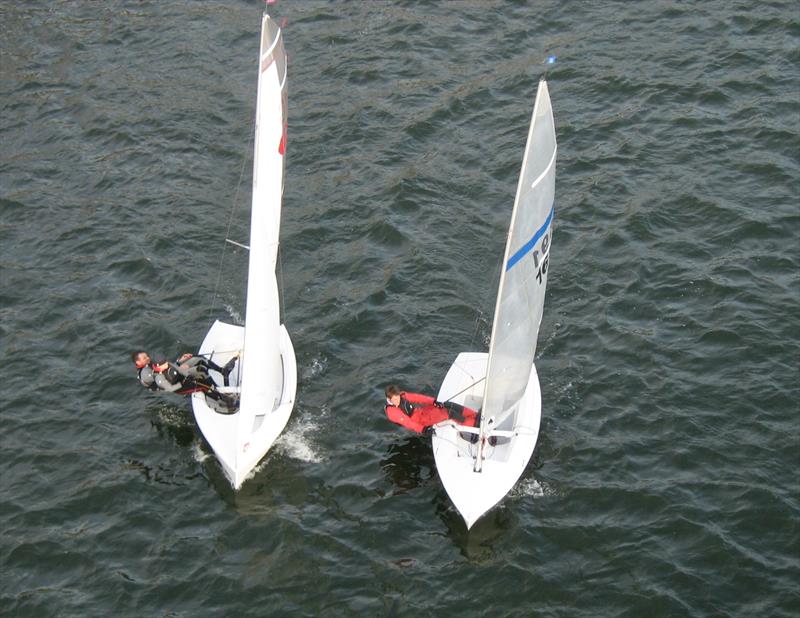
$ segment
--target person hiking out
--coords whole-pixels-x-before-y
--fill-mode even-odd
[[[207,359],[187,353],[182,355],[174,362],[153,362],[147,351],[137,350],[131,353],[132,360],[138,371],[137,376],[140,384],[149,390],[157,392],[169,392],[183,395],[201,391],[215,399],[224,400],[224,396],[217,392],[215,382],[209,374],[209,370],[218,371],[222,376],[227,387],[228,377],[234,368],[239,355],[233,357],[223,368]]]
[[[401,390],[397,385],[391,384],[385,389],[386,399],[385,410],[387,418],[392,422],[418,433],[429,435],[433,433],[433,426],[443,421],[451,420],[463,426],[474,427],[478,424],[479,415],[476,411],[452,402],[439,402],[433,397],[417,393],[412,393]]]

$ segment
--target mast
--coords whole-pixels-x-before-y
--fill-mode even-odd
[[[476,473],[482,469],[484,444],[494,430],[515,430],[517,407],[527,387],[534,359],[546,288],[552,220],[554,211],[556,146],[555,130],[547,83],[543,78],[538,87],[503,260],[494,316],[484,392],[478,450],[474,466]]]

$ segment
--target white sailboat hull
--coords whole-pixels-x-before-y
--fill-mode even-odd
[[[453,503],[465,521],[468,529],[484,514],[499,502],[513,487],[524,471],[531,457],[538,437],[541,414],[541,392],[535,365],[531,370],[526,390],[519,404],[516,427],[513,436],[498,436],[496,445],[485,444],[483,453],[484,457],[480,472],[474,471],[478,445],[470,443],[468,433],[464,433],[455,425],[442,426],[437,428],[432,440],[433,450],[437,469],[444,487]],[[437,400],[450,401],[475,409],[481,408],[484,389],[482,380],[486,375],[488,353],[460,353],[450,369],[441,385]]]
[[[275,408],[255,416],[251,427],[247,429],[247,435],[240,436],[239,412],[225,414],[218,412],[203,393],[193,393],[192,406],[197,423],[206,440],[213,450],[225,474],[235,489],[239,489],[244,481],[269,450],[288,422],[295,400],[297,381],[296,361],[292,342],[284,326],[280,324],[278,346],[281,360],[280,366],[282,389]],[[244,347],[244,328],[215,320],[201,345],[200,353],[221,367]],[[239,387],[241,379],[240,364],[247,361],[242,357],[229,377],[230,387]],[[219,373],[211,371],[211,375],[219,387],[223,385],[223,378]]]

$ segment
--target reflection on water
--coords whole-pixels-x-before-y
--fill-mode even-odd
[[[448,537],[459,549],[463,556],[472,562],[481,563],[492,560],[495,555],[494,545],[506,531],[517,525],[517,519],[513,514],[513,509],[505,508],[502,503],[491,510],[485,515],[468,531],[462,517],[453,505],[438,476],[430,440],[416,435],[399,442],[392,443],[387,450],[387,454],[381,461],[381,467],[387,478],[395,488],[392,495],[402,494],[418,488],[430,487],[433,492],[431,503],[434,511],[444,524]]]
[[[513,513],[513,509],[506,508],[502,503],[492,509],[477,521],[468,532],[463,519],[451,502],[444,488],[441,485],[432,501],[435,511],[447,528],[448,536],[465,558],[474,563],[483,563],[495,559],[495,544],[503,539],[504,534],[515,527],[518,523],[517,518]]]
[[[193,416],[187,407],[181,407],[165,402],[159,402],[148,405],[147,410],[150,416],[151,425],[155,428],[159,435],[168,437],[181,447],[190,447],[196,439],[195,425]]]
[[[404,493],[416,488],[430,480],[436,475],[435,463],[431,447],[430,439],[415,435],[400,442],[393,443],[389,446],[387,456],[381,460],[381,467],[388,478],[396,488],[393,494]]]

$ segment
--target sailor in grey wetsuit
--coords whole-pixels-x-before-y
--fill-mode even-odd
[[[211,361],[202,357],[185,354],[178,359],[176,363],[167,362],[159,363],[153,363],[146,351],[134,351],[131,356],[134,363],[138,369],[138,377],[141,384],[150,390],[186,394],[196,391],[201,390],[212,396],[216,385],[208,373],[209,369],[217,371],[223,375],[226,385],[229,373],[231,372],[238,357],[234,357],[224,367],[220,367]]]

